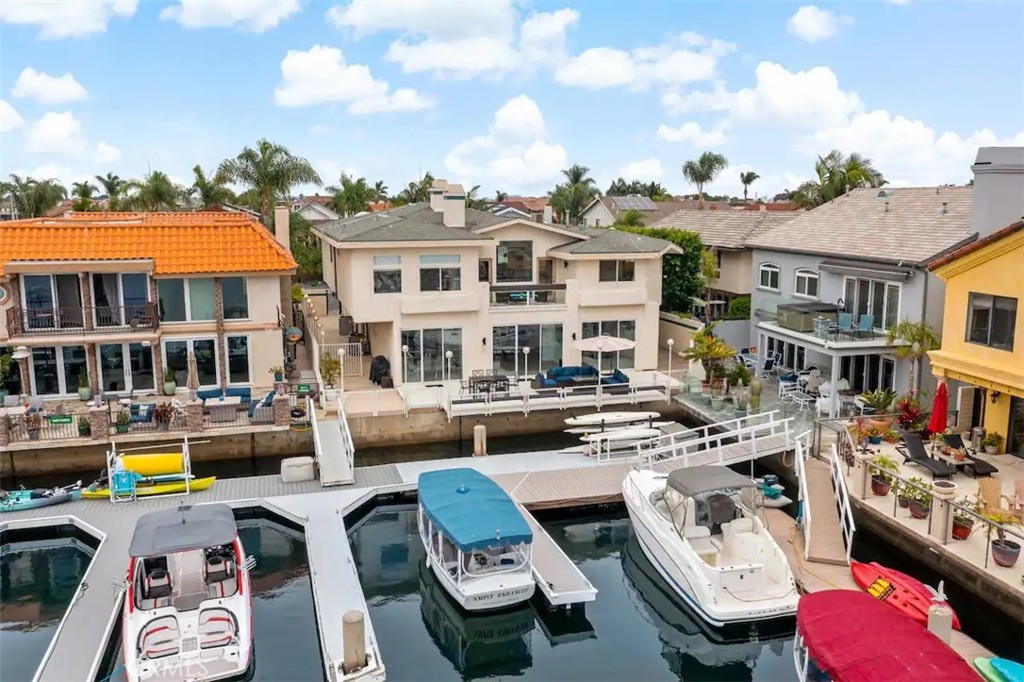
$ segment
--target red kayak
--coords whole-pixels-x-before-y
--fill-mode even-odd
[[[913,577],[873,562],[869,564],[850,560],[852,576],[857,585],[876,598],[888,604],[923,625],[927,626],[929,608],[933,602],[932,593],[928,587]],[[952,628],[960,630],[959,620],[954,610]],[[944,604],[951,609],[948,603]]]

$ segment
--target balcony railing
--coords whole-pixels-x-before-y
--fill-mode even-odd
[[[155,303],[140,303],[123,306],[100,306],[96,307],[28,308],[15,307],[7,310],[7,329],[12,337],[22,335],[75,335],[156,330],[158,323]]]
[[[562,284],[550,284],[548,285],[493,285],[490,290],[490,306],[494,308],[536,306],[565,305],[566,286]]]

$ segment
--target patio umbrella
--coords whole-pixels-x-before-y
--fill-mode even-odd
[[[199,383],[197,362],[194,353],[189,353],[187,357],[187,381],[186,385],[190,392],[190,400],[196,400],[197,392],[199,388]]]
[[[616,352],[635,348],[636,342],[629,339],[618,337],[614,337],[607,335],[599,335],[599,336],[581,339],[575,342],[576,347],[583,352],[598,352],[598,370],[600,373],[601,365],[601,357],[604,352]]]
[[[943,433],[947,427],[948,393],[946,382],[940,380],[933,403],[931,418],[928,425],[928,430],[934,433]]]

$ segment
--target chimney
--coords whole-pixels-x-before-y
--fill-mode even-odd
[[[551,205],[545,205],[543,212],[543,223],[548,224],[553,224],[553,210]]]
[[[448,227],[462,228],[466,226],[466,207],[465,202],[466,196],[463,187],[458,184],[448,185],[443,197],[443,224]]]
[[[971,167],[974,174],[971,210],[971,230],[978,233],[980,239],[1019,220],[1024,213],[1024,147],[983,147],[979,149],[975,162]]]
[[[759,212],[767,212],[768,208],[766,203],[762,203],[760,204],[759,205]]]
[[[276,240],[291,254],[290,241],[290,210],[286,202],[280,201],[275,205],[274,224],[274,231]]]
[[[430,204],[431,209],[436,212],[441,212],[443,209],[444,194],[448,187],[447,181],[442,179],[434,179],[432,186],[428,191]]]

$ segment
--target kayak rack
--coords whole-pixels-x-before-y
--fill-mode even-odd
[[[183,492],[162,494],[166,497],[191,495],[192,473],[190,455],[190,444],[187,434],[181,444],[181,452],[166,452],[167,444],[142,446],[118,450],[116,443],[112,443],[111,448],[106,452],[107,477],[111,504],[131,503],[137,500],[137,483],[154,477],[158,480],[172,480],[168,477],[181,478],[186,486]],[[145,458],[167,457],[180,456],[180,472],[158,473],[159,463],[148,466]],[[134,461],[126,465],[124,460],[126,456],[131,457]],[[192,444],[210,443],[209,440],[192,442]],[[161,448],[162,452],[145,452]],[[133,452],[138,454],[126,455]]]

